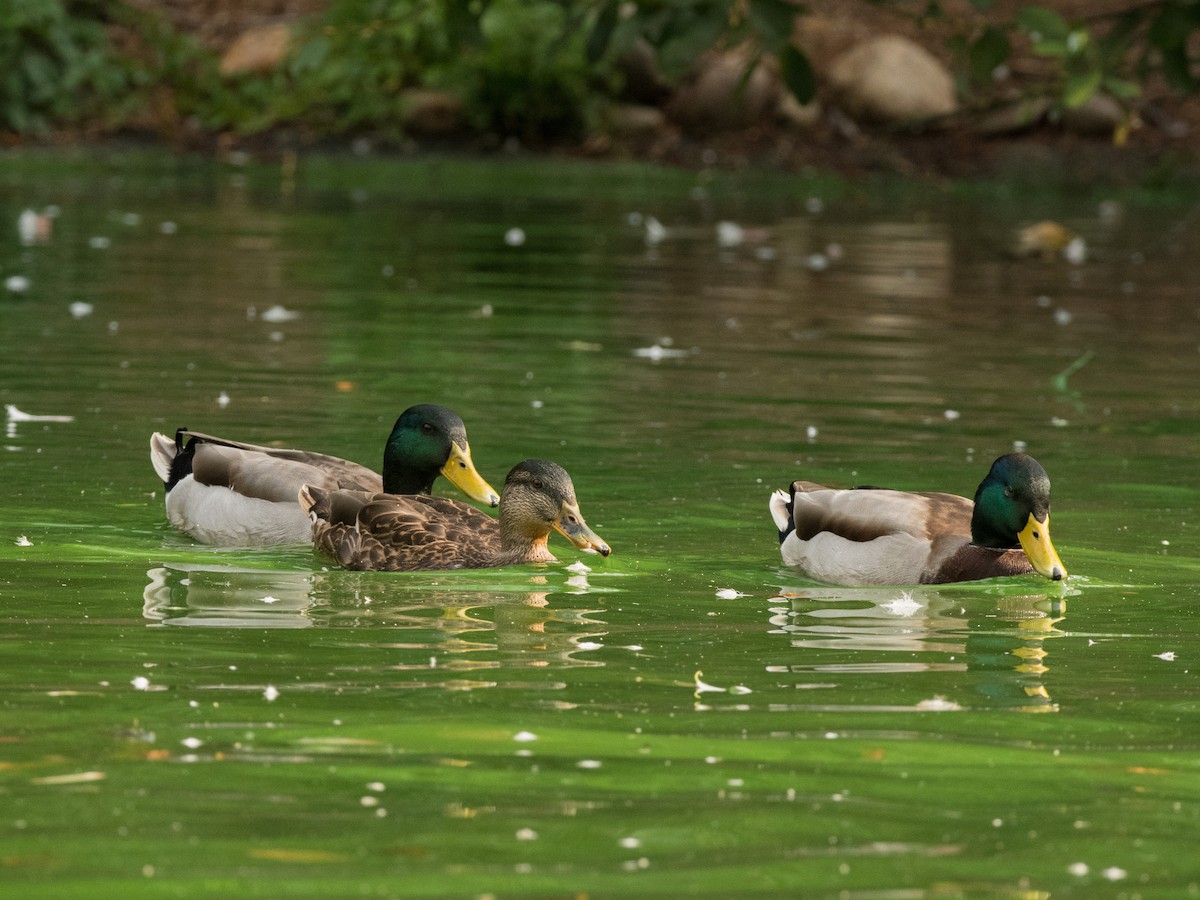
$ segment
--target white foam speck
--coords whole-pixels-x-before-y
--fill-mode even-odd
[[[886,603],[882,604],[883,609],[895,615],[903,617],[910,617],[914,615],[923,608],[922,604],[914,599],[911,593],[907,592],[902,592],[898,597]]]
[[[526,731],[520,731],[513,736],[513,741],[524,742],[529,742],[538,740],[538,736],[532,732]]]
[[[1156,657],[1165,661],[1173,661],[1176,659],[1176,655],[1174,651],[1167,651],[1155,655]]]
[[[731,588],[724,588],[716,591],[716,597],[720,599],[732,600],[748,596],[750,596]]]
[[[300,318],[301,314],[299,312],[287,309],[281,305],[275,304],[260,314],[260,318],[269,323],[276,324],[291,321]]]
[[[269,702],[271,702],[278,698],[280,693],[278,689],[272,685],[269,685],[264,689],[263,694],[264,698]]]

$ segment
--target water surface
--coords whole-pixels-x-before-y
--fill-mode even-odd
[[[1175,897],[1200,895],[1200,643],[1196,629],[1200,324],[1195,196],[840,182],[775,174],[718,174],[540,161],[302,159],[293,179],[274,167],[116,154],[102,158],[10,156],[0,177],[0,277],[29,280],[0,294],[0,401],[71,422],[9,421],[0,459],[0,836],[0,879],[24,896],[450,896]],[[340,572],[305,547],[244,551],[203,548],[167,527],[148,453],[149,432],[179,428],[333,452],[374,465],[395,415],[414,402],[445,402],[466,419],[476,463],[494,485],[524,456],[549,456],[572,472],[584,514],[615,551],[604,561],[551,539],[560,564],[468,573],[402,575]],[[780,564],[766,497],[795,478],[971,493],[992,459],[1021,441],[1054,480],[1054,541],[1073,577],[1061,586],[1034,577],[934,588],[848,589],[817,585]],[[1053,217],[1087,238],[1084,263],[1011,257],[1014,228]],[[23,246],[14,226],[22,209],[57,207],[50,240]]]

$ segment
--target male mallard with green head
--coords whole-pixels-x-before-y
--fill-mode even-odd
[[[400,494],[429,493],[438,474],[445,476],[474,501],[496,506],[500,498],[474,467],[463,421],[451,409],[425,403],[406,409],[396,422],[385,446],[382,477],[368,468],[340,458],[314,452],[272,448],[229,440],[180,429],[173,440],[158,432],[151,437],[151,460],[166,489],[166,509],[169,522],[201,542],[227,546],[265,545],[312,541],[310,518],[297,502],[298,490],[306,483],[328,490],[349,489]]]
[[[312,520],[312,540],[318,549],[332,556],[343,568],[373,571],[403,571],[481,568],[535,562],[556,562],[546,543],[551,530],[558,531],[579,548],[608,556],[611,548],[584,522],[569,474],[554,462],[532,459],[518,464],[509,472],[501,493],[498,521],[461,502],[446,498],[328,489],[306,484],[299,492],[299,501]]]
[[[1036,573],[1056,581],[1066,578],[1067,572],[1051,542],[1049,530],[1050,481],[1043,467],[1027,454],[1015,453],[999,457],[976,491],[974,502],[956,495],[928,492],[907,492],[869,487],[841,490],[801,481],[793,483],[789,494],[779,489],[771,496],[770,511],[779,533],[782,558],[786,564],[798,566],[815,579],[845,585],[896,585],[945,583]]]

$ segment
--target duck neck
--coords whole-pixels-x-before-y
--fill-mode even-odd
[[[500,542],[499,556],[506,562],[554,562],[558,561],[548,549],[548,533],[538,534],[522,526],[517,516],[506,514],[505,504],[501,503],[499,520]],[[510,504],[508,511],[513,512]]]
[[[382,473],[383,489],[386,493],[406,495],[431,493],[434,482],[440,472],[438,468],[429,469],[420,467],[407,460],[402,449],[389,442],[385,450]]]

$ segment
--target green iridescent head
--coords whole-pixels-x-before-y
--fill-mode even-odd
[[[384,490],[391,494],[429,494],[438,475],[444,475],[472,500],[496,507],[500,496],[479,474],[472,461],[464,423],[458,415],[444,407],[432,404],[419,404],[406,409],[397,420],[386,444],[383,465]]]

